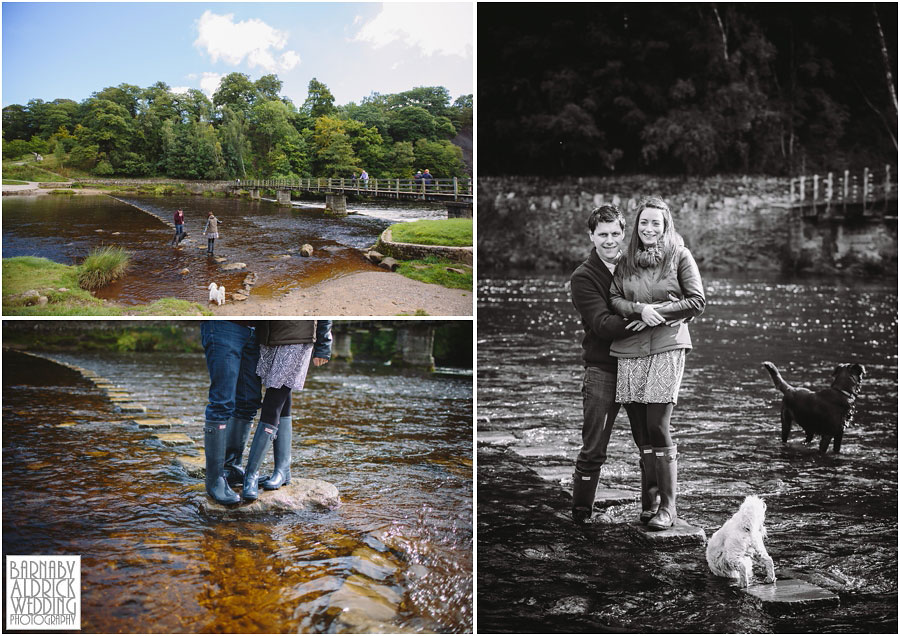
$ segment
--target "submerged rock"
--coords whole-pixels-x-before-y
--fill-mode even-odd
[[[190,477],[201,479],[205,478],[205,458],[201,456],[181,455],[175,458],[174,462],[183,468]]]
[[[314,250],[312,246],[308,244],[301,245],[300,252],[301,256],[308,257],[312,256]]]
[[[343,613],[353,612],[352,616],[364,617],[369,620],[378,623],[390,621],[396,616],[402,597],[394,588],[384,585],[374,584],[370,581],[358,575],[351,575],[344,583],[330,598],[330,608],[338,609]],[[353,620],[358,623],[358,618]]]
[[[630,528],[636,532],[644,541],[658,547],[680,547],[685,545],[698,543],[704,546],[707,542],[705,531],[699,527],[692,526],[679,517],[669,529],[663,530],[651,530],[639,521],[629,524]]]
[[[241,262],[237,262],[222,266],[221,269],[224,271],[228,271],[237,270],[241,269],[246,268],[246,264]]]
[[[764,605],[787,606],[792,608],[819,605],[839,604],[839,596],[833,592],[801,580],[788,578],[777,580],[773,583],[769,584],[762,583],[749,586],[744,592],[759,599]]]
[[[277,490],[269,491],[259,488],[259,498],[253,502],[243,502],[238,506],[231,507],[220,505],[204,494],[200,503],[200,512],[215,516],[245,516],[265,514],[275,514],[308,511],[325,511],[333,509],[341,505],[337,488],[331,483],[319,480],[293,478],[290,484],[283,486]],[[236,492],[240,492],[239,487]]]

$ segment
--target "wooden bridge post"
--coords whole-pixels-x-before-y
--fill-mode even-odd
[[[868,197],[869,193],[869,181],[870,175],[868,167],[865,166],[863,176],[863,186],[862,209],[862,214],[865,215],[867,210]]]

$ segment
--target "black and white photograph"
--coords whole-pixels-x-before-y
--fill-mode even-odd
[[[477,356],[477,632],[482,633],[897,633],[897,4],[551,3],[478,3],[477,86],[478,351]]]

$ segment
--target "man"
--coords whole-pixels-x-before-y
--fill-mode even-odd
[[[585,333],[582,343],[585,371],[582,390],[583,400],[583,445],[576,461],[573,490],[573,519],[581,524],[591,517],[594,498],[601,468],[606,460],[606,452],[615,418],[620,406],[615,400],[617,372],[617,361],[609,352],[611,342],[641,328],[642,323],[629,321],[612,313],[609,304],[609,292],[613,277],[613,272],[624,242],[625,218],[615,205],[605,205],[593,210],[588,220],[589,235],[593,248],[589,257],[574,272],[571,278],[572,300],[581,317]]]
[[[252,422],[261,404],[261,382],[256,373],[260,352],[253,321],[210,320],[202,322],[201,333],[210,379],[208,402],[205,413],[204,444],[206,463],[206,490],[208,495],[222,505],[238,504],[241,498],[229,487],[243,482],[243,470],[241,466],[241,455],[246,444]]]
[[[360,175],[360,180],[362,181],[363,187],[367,189],[368,185],[369,176],[366,170],[363,170]]]

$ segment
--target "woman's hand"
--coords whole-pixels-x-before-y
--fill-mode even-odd
[[[626,329],[632,331],[637,332],[641,331],[647,327],[647,324],[639,320],[635,320],[626,325]]]
[[[666,321],[656,310],[652,305],[645,305],[641,313],[641,320],[649,326],[654,327]]]
[[[328,363],[329,359],[325,358],[313,358],[313,362],[314,366],[318,367],[323,366],[323,365]]]

